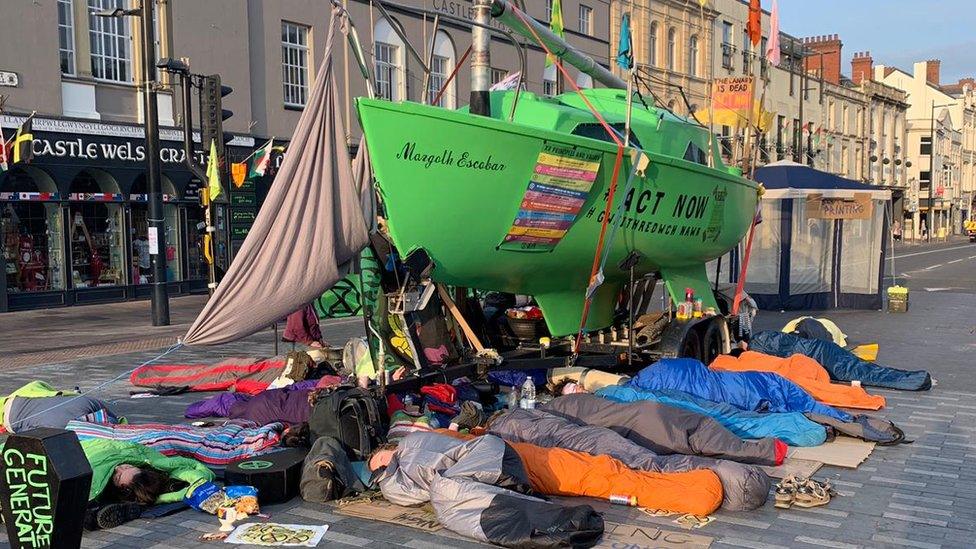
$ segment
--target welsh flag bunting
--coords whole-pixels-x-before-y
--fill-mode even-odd
[[[250,179],[264,176],[270,163],[272,148],[273,150],[273,138],[268,141],[264,147],[256,151],[251,161],[251,168],[247,178]]]

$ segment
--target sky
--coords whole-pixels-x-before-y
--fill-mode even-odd
[[[854,52],[870,51],[875,64],[895,66],[911,74],[914,62],[932,59],[941,59],[941,84],[954,83],[961,77],[976,76],[976,7],[975,0],[778,0],[781,31],[797,37],[832,34],[838,34],[843,43],[842,73],[850,76],[850,61]],[[764,9],[771,9],[773,0],[761,0]]]

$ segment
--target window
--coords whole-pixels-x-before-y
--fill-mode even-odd
[[[698,36],[692,36],[689,41],[689,46],[688,73],[692,76],[698,76]]]
[[[124,0],[88,0],[88,4],[90,13],[89,20],[90,31],[92,75],[98,79],[119,82],[132,82],[129,25],[129,17],[100,17],[93,14],[95,12],[118,9],[129,9],[128,2]]]
[[[375,23],[374,34],[374,58],[376,93],[377,97],[393,101],[404,100],[405,88],[402,75],[405,74],[403,57],[404,45],[402,41],[394,30],[392,24],[400,24],[395,21],[391,22],[385,18],[381,18]]]
[[[923,136],[921,137],[919,154],[928,155],[932,155],[932,142],[930,136]]]
[[[768,164],[770,161],[770,153],[768,139],[768,134],[763,133],[760,138],[760,143],[759,147],[760,155],[760,164]]]
[[[553,9],[553,0],[546,0],[546,21],[551,21],[552,17]]]
[[[733,144],[731,132],[731,127],[724,125],[721,128],[720,142],[721,144],[721,154],[726,161],[730,161],[732,159],[733,151]]]
[[[835,127],[835,108],[834,101],[830,100],[828,103],[828,126],[832,131]]]
[[[439,102],[433,103],[439,92],[447,83],[447,79],[454,69],[455,59],[454,47],[448,35],[443,31],[438,31],[434,43],[434,48],[430,66],[431,72],[429,80],[428,101],[439,106],[454,109],[456,101],[456,81],[452,81],[443,92]]]
[[[649,42],[648,61],[651,66],[657,66],[658,38],[658,26],[657,22],[652,22],[650,26],[649,35]]]
[[[545,68],[543,76],[543,93],[549,96],[553,96],[557,94],[557,82],[556,67],[554,64]]]
[[[732,23],[723,20],[722,62],[722,66],[730,70],[734,69],[733,55],[734,51],[733,38],[733,27]]]
[[[60,61],[61,73],[67,75],[75,75],[75,48],[72,0],[58,0],[57,4],[58,8],[58,24]]]
[[[501,81],[505,78],[507,74],[506,70],[492,67],[491,70],[491,81],[492,85],[496,84]]]
[[[784,138],[785,124],[786,124],[784,115],[777,115],[776,136],[777,160],[782,160],[785,155]]]
[[[282,22],[282,76],[284,105],[295,107],[305,107],[308,93],[308,27],[292,23]]]
[[[592,8],[586,5],[580,4],[579,9],[579,14],[578,31],[588,36],[593,34],[591,17],[592,15]]]
[[[926,188],[929,186],[931,174],[930,170],[919,171],[919,181],[921,187]]]
[[[749,33],[744,29],[743,34],[742,48],[743,70],[743,74],[751,74],[751,56],[748,45],[750,42]]]
[[[843,146],[841,152],[840,168],[843,175],[848,175],[849,166],[848,149],[846,146]]]
[[[614,143],[613,138],[608,135],[606,130],[601,123],[582,123],[573,128],[572,135],[582,136],[607,142]],[[609,126],[621,136],[627,131],[626,124],[622,123],[613,123]],[[636,147],[641,148],[641,145],[636,135],[631,130],[629,133],[629,142]]]
[[[707,159],[705,151],[700,146],[693,142],[689,142],[682,159],[703,165],[707,165]]]
[[[841,124],[843,133],[846,134],[848,133],[850,128],[849,123],[849,114],[848,105],[842,105],[842,117]]]
[[[768,44],[768,40],[765,36],[761,38],[760,50],[758,54],[760,62],[760,75],[764,78],[768,77],[768,67],[769,63],[766,57],[766,52]]]
[[[676,56],[676,30],[672,28],[668,30],[667,57],[667,68],[671,70],[675,70]]]

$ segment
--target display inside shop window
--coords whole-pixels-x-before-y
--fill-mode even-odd
[[[209,272],[203,250],[206,227],[203,210],[193,206],[186,208],[186,224],[185,233],[187,237],[187,273],[186,280],[204,280],[209,278]]]
[[[32,292],[64,289],[64,276],[62,247],[63,229],[60,209],[57,204],[36,202],[4,203],[0,217],[0,232],[4,262],[5,281],[8,292]]]
[[[72,283],[74,288],[88,288],[123,284],[125,282],[122,222],[122,205],[113,203],[73,204],[71,208],[70,234],[72,269]]]
[[[132,284],[146,284],[154,282],[148,234],[148,204],[132,204],[131,210]],[[179,251],[180,241],[177,206],[167,203],[164,207],[165,231],[166,280],[170,282],[181,280],[181,259]]]

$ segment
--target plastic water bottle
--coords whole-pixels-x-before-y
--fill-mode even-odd
[[[535,386],[531,376],[528,376],[522,386],[522,391],[521,408],[530,409],[535,409],[535,397],[536,395]]]
[[[508,409],[512,410],[517,408],[520,406],[519,401],[519,392],[517,388],[513,386],[508,394],[507,405]]]

